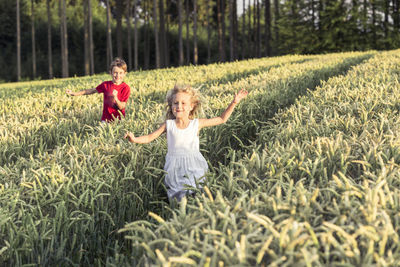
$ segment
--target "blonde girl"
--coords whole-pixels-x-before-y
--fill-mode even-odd
[[[195,187],[204,181],[204,176],[208,169],[207,162],[199,150],[199,132],[201,128],[214,126],[225,123],[231,115],[236,105],[244,98],[248,95],[248,91],[242,90],[235,94],[233,100],[226,109],[220,116],[208,119],[196,119],[195,117],[201,105],[199,96],[196,90],[189,86],[176,86],[167,93],[167,110],[166,121],[155,131],[147,135],[136,137],[129,131],[123,136],[133,143],[138,143],[142,144],[151,142],[165,132],[166,132],[168,150],[164,167],[166,173],[165,182],[169,199],[177,199],[179,202],[187,193],[191,194],[193,192],[188,190],[187,186]]]

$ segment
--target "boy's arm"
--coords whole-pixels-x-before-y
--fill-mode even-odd
[[[67,88],[66,93],[72,96],[77,96],[88,95],[92,94],[97,93],[97,92],[96,88],[90,88],[92,89],[87,89],[76,92],[71,91],[73,90],[68,89]]]
[[[117,96],[118,95],[118,91],[117,90],[113,90],[113,94],[112,92],[117,108],[120,110],[122,110],[126,108],[126,106],[127,102],[120,101]]]
[[[158,137],[163,133],[165,132],[166,128],[166,123],[163,123],[158,129],[151,133],[150,134],[138,137],[135,137],[131,132],[127,132],[124,137],[124,138],[128,138],[129,142],[143,144],[149,143],[154,140]]]
[[[234,98],[232,102],[230,103],[226,109],[220,116],[208,119],[199,119],[199,129],[206,127],[214,126],[225,123],[228,120],[232,113],[236,105],[244,98],[248,95],[248,92],[242,89],[237,93],[236,93]]]

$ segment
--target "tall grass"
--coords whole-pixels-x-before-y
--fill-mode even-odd
[[[136,221],[128,224],[121,230],[137,249],[142,251],[140,265],[153,264],[174,264],[179,260],[192,265],[230,266],[234,265],[305,266],[370,266],[395,266],[400,263],[399,230],[399,138],[398,134],[399,116],[398,93],[400,86],[398,80],[399,50],[378,54],[367,62],[354,67],[345,75],[331,78],[306,95],[299,98],[292,106],[280,111],[263,124],[256,140],[238,157],[236,151],[230,151],[231,160],[229,164],[218,166],[210,176],[209,185],[212,195],[205,193],[183,204],[167,219],[160,220],[152,213],[146,221]]]
[[[66,87],[76,91],[93,87],[109,76],[103,75],[82,78],[0,85],[0,202],[0,264],[5,265],[119,266],[144,265],[232,265],[291,264],[297,262],[304,265],[349,264],[395,264],[398,260],[398,183],[398,141],[397,134],[398,102],[393,96],[397,91],[398,51],[383,53],[371,51],[363,53],[343,53],[314,56],[289,56],[204,66],[129,73],[126,82],[133,88],[125,120],[105,125],[99,123],[102,99],[100,95],[71,98],[65,94]],[[168,205],[163,182],[163,166],[166,149],[166,139],[160,138],[148,145],[131,145],[121,138],[127,129],[141,135],[152,131],[163,117],[165,92],[178,82],[190,84],[199,88],[207,100],[206,116],[213,116],[221,112],[239,88],[250,90],[250,96],[239,106],[227,124],[201,132],[201,148],[210,164],[206,191],[175,209]]]

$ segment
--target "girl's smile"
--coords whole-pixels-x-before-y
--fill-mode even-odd
[[[178,92],[174,97],[171,108],[172,108],[172,112],[176,119],[189,119],[190,112],[193,110],[193,105],[191,100],[191,96],[187,93],[182,92]]]

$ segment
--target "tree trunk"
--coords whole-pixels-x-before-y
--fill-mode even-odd
[[[224,23],[223,0],[217,0],[217,8],[218,28],[218,32],[219,50],[220,62],[224,62],[225,60],[224,35],[225,32],[224,27]]]
[[[186,64],[190,64],[190,53],[189,36],[189,0],[186,0],[186,19]]]
[[[63,4],[63,0],[59,0],[59,8],[60,26],[60,34],[61,58],[61,76],[64,77],[64,60],[65,62],[64,53],[65,48],[64,45],[65,45],[63,35],[64,37],[63,19],[63,14],[62,10]]]
[[[251,19],[252,12],[251,7],[251,0],[249,0],[248,17],[248,32],[247,37],[246,39],[248,40],[247,44],[248,54],[248,58],[251,58],[252,56],[252,47],[251,49],[252,43],[252,35],[251,24],[252,26]]]
[[[150,63],[150,34],[149,27],[150,29],[149,22],[150,18],[149,20],[150,9],[148,6],[148,0],[144,1],[145,19],[145,28],[144,35],[145,33],[144,40],[145,44],[144,49],[144,67],[145,69],[149,69]]]
[[[265,0],[265,45],[266,47],[265,56],[269,57],[270,55],[271,57],[271,43],[270,45],[271,39],[271,15],[270,4],[270,0]]]
[[[137,1],[139,0],[134,0],[134,70],[138,70],[138,33],[137,24],[138,20],[137,9]]]
[[[315,16],[315,0],[311,0],[311,20],[312,28],[314,31],[315,27],[315,19],[316,21]]]
[[[35,31],[34,16],[35,12],[34,7],[34,2],[35,1],[31,0],[31,28],[32,46],[32,73],[33,79],[35,79],[37,74],[36,73],[36,47],[35,42],[36,44],[35,37]]]
[[[221,1],[223,0],[217,0],[217,12],[218,36],[218,43],[219,57],[219,61],[222,62],[223,62],[223,56],[222,37],[222,23],[221,6]]]
[[[65,60],[63,66],[64,64],[64,71],[62,71],[66,74],[62,76],[65,77],[69,77],[69,64],[68,37],[67,23],[66,8],[66,0],[63,0],[63,19],[64,37],[63,36],[64,44],[64,58]]]
[[[48,61],[49,75],[49,79],[52,79],[53,77],[52,57],[52,33],[51,35],[52,23],[50,7],[50,0],[46,0],[47,12],[48,21],[47,25],[48,35]]]
[[[90,73],[90,62],[89,49],[90,51],[89,44],[89,40],[88,13],[88,0],[84,0],[83,5],[84,10],[83,8],[84,15],[83,13],[84,23],[84,70],[85,76],[88,76]]]
[[[194,8],[193,15],[193,37],[194,47],[193,54],[194,52],[193,59],[194,65],[197,65],[198,63],[198,53],[197,36],[197,0],[193,0],[193,10]]]
[[[233,34],[234,34],[233,38],[234,44],[233,42],[234,56],[234,60],[238,59],[238,24],[237,7],[237,0],[232,0],[234,1],[233,8],[233,27],[234,25]]]
[[[90,66],[90,75],[94,75],[95,71],[94,66],[94,49],[93,34],[92,17],[92,13],[91,0],[88,0],[88,14],[89,38],[89,48]]]
[[[166,18],[166,26],[165,43],[165,64],[168,68],[170,65],[170,52],[169,39],[170,25],[170,16],[167,12]],[[166,9],[168,12],[169,9],[170,11],[169,6],[171,3],[170,1],[166,1]]]
[[[363,35],[365,36],[367,33],[367,21],[368,17],[367,16],[368,12],[367,7],[367,0],[364,0],[363,5]]]
[[[156,67],[157,69],[160,68],[160,55],[159,42],[158,29],[157,10],[157,0],[153,0],[153,17],[154,27],[155,45],[156,63]]]
[[[210,0],[207,0],[206,4],[207,12],[206,10],[207,16],[207,64],[210,64],[211,60],[211,54],[210,43],[211,35],[210,18]]]
[[[230,57],[230,61],[234,61],[234,40],[234,35],[233,31],[234,27],[233,11],[233,0],[229,0],[229,35]]]
[[[395,5],[395,9],[394,16],[396,19],[396,23],[394,29],[395,27],[396,32],[399,32],[400,28],[400,0],[395,0],[396,4]]]
[[[111,12],[109,0],[106,0],[107,18],[107,67],[110,65],[113,59],[112,39],[111,24]]]
[[[66,9],[66,4],[65,0],[60,0],[60,17],[61,37],[61,48],[62,68],[62,77],[64,78],[69,77],[68,54],[68,37],[67,30]]]
[[[389,36],[389,1],[385,1],[384,8],[384,33],[385,39],[388,40]],[[388,43],[386,40],[385,44],[385,48],[389,50]]]
[[[131,70],[132,68],[132,54],[131,35],[131,16],[132,18],[131,11],[131,0],[127,0],[127,9],[128,9],[126,13],[127,19],[127,35],[128,57],[128,69]]]
[[[323,29],[323,21],[322,23],[323,17],[322,15],[324,10],[323,0],[317,0],[319,1],[318,6],[318,17],[317,21],[318,29],[318,43],[322,46],[324,32]],[[365,35],[364,33],[363,36]]]
[[[399,5],[399,0],[394,0],[392,1],[393,5],[393,16],[392,14],[393,19],[394,31],[396,33],[398,33],[400,29],[400,22]]]
[[[160,63],[162,67],[168,66],[167,65],[167,61],[168,63],[167,56],[167,43],[166,36],[165,23],[164,4],[164,0],[160,0],[159,2],[159,6],[160,30],[160,45],[161,43],[160,52]]]
[[[117,35],[117,56],[121,58],[123,57],[123,43],[122,38],[123,40],[122,33],[122,23],[123,5],[123,0],[116,0],[116,17],[117,23],[116,27],[117,27],[116,31]]]
[[[19,0],[16,0],[16,17],[17,43],[17,81],[20,81],[21,79],[21,47],[20,20],[20,7]]]
[[[222,24],[222,43],[223,51],[223,62],[227,61],[226,60],[225,43],[226,30],[225,19],[225,0],[221,0],[221,4],[222,4],[221,8]]]
[[[377,38],[376,29],[377,31],[376,22],[376,5],[375,1],[371,1],[372,11],[372,23],[371,27],[372,33],[373,40],[372,38],[373,48],[376,49],[377,49],[377,41],[376,43]]]
[[[254,34],[253,45],[253,57],[257,57],[258,56],[257,49],[258,42],[257,39],[258,35],[257,28],[257,1],[259,0],[254,0],[253,15],[253,30]]]
[[[361,34],[358,26],[360,18],[359,17],[359,0],[352,0],[352,5],[351,10],[350,12],[351,16],[349,21],[351,25],[351,29],[349,34],[351,35],[352,46],[352,50],[359,50],[363,45],[360,44],[360,36]]]
[[[178,6],[178,23],[179,21],[178,30],[178,40],[179,44],[178,46],[179,52],[178,50],[179,56],[179,66],[182,66],[184,63],[183,43],[182,34],[182,0],[178,0],[177,2]]]
[[[296,21],[298,21],[298,15],[296,1],[292,1],[290,5],[290,13],[289,15],[291,19],[289,21],[289,26],[292,34],[291,38],[295,41],[291,41],[295,44],[296,41],[294,40],[298,40],[300,38],[296,30]]]
[[[256,48],[257,53],[257,57],[260,58],[261,56],[261,29],[260,22],[261,18],[260,11],[261,9],[259,0],[257,0],[257,50]]]
[[[274,11],[275,15],[274,22],[274,32],[275,38],[274,55],[280,54],[278,49],[280,42],[278,25],[280,17],[279,6],[279,0],[274,0]]]
[[[247,1],[243,0],[243,7],[242,20],[242,24],[241,41],[241,57],[242,61],[246,56],[246,52],[245,51],[247,47],[246,40],[247,39],[246,36],[246,2]]]

